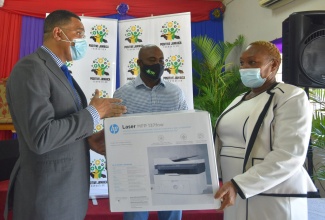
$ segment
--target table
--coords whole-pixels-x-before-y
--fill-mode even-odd
[[[92,200],[89,200],[87,215],[86,214],[85,220],[122,220],[123,216],[121,212],[110,212],[109,207],[109,199],[105,198],[103,199],[97,199],[98,205],[93,205]],[[183,216],[182,220],[223,220],[223,212],[215,210],[195,210],[191,211],[185,210],[187,211],[183,211]],[[3,216],[4,206],[6,200],[6,196],[9,182],[8,180],[4,181],[0,181],[0,220],[4,220]],[[149,220],[158,220],[157,212],[150,212],[149,216]],[[12,212],[9,215],[9,220],[11,220]]]
[[[89,206],[85,220],[121,220],[122,218],[122,213],[120,212],[110,212],[108,206],[109,208],[109,199],[97,199],[98,205],[96,206],[93,205],[91,200],[89,200]],[[183,220],[222,220],[223,218],[223,213],[222,211],[212,210],[195,210],[191,211],[185,210],[187,211],[183,211]],[[158,217],[157,212],[150,212],[149,216],[149,220],[158,220]]]
[[[11,123],[0,123],[0,130],[9,130],[13,132],[14,133],[15,133],[15,129],[13,124]]]

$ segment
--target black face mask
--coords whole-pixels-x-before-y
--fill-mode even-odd
[[[147,65],[143,64],[143,67],[141,69],[142,72],[148,77],[154,80],[160,79],[164,71],[164,65],[157,63],[158,64],[151,65]]]

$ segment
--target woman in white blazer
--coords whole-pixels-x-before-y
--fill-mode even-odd
[[[240,58],[240,73],[243,84],[252,90],[236,98],[220,116],[216,122],[215,144],[217,151],[223,183],[222,187],[216,192],[215,198],[222,201],[220,209],[224,210],[224,220],[238,220],[242,219],[251,220],[271,219],[292,220],[307,219],[307,192],[317,192],[317,190],[303,166],[305,160],[309,142],[311,129],[312,114],[309,102],[304,90],[294,86],[276,82],[275,76],[281,62],[280,54],[277,48],[271,43],[263,41],[258,41],[250,44],[242,54]]]

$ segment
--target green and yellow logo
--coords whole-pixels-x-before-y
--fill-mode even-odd
[[[94,179],[106,178],[106,174],[105,176],[104,171],[106,171],[106,167],[105,160],[103,159],[95,159],[91,162],[90,167],[90,176]]]
[[[110,63],[108,59],[103,57],[99,58],[98,58],[94,60],[93,59],[92,69],[91,71],[95,73],[98,77],[99,76],[109,75],[109,72],[108,74],[107,70],[110,66]]]
[[[140,72],[140,68],[137,63],[138,58],[134,58],[130,60],[128,64],[128,72],[130,72],[133,76],[137,76]]]
[[[137,42],[142,42],[142,41],[139,37],[141,36],[143,31],[141,27],[139,25],[135,25],[130,27],[126,30],[125,38],[126,36],[125,40],[132,44],[139,43]]]
[[[174,75],[178,74],[182,74],[185,72],[179,68],[184,65],[184,59],[179,55],[174,55],[172,56],[171,56],[166,59],[165,60],[165,68],[164,70],[168,72],[170,74]]]
[[[178,22],[174,21],[168,21],[170,22],[166,22],[162,27],[161,32],[161,38],[162,36],[165,40],[172,41],[176,39],[180,39],[180,36],[176,35],[180,30],[180,26]]]
[[[106,90],[100,90],[99,88],[99,98],[110,98],[109,94],[108,93]],[[103,121],[100,122],[100,123],[96,125],[93,131],[95,133],[100,131],[104,128],[103,125]],[[95,96],[95,93],[92,93],[90,100]]]
[[[91,28],[90,35],[90,39],[93,39],[94,42],[99,43],[107,43],[107,40],[105,38],[108,34],[109,31],[107,27],[106,26],[101,24],[102,25],[96,25]]]
[[[66,61],[65,64],[69,70],[70,74],[72,74],[72,71],[70,69],[73,65],[73,61]]]
[[[73,66],[73,61],[66,61],[65,65],[69,68]]]
[[[96,126],[94,130],[94,133],[100,131],[104,128],[102,123],[101,123],[97,125]]]

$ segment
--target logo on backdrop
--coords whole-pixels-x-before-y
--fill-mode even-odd
[[[180,37],[181,36],[177,35],[180,31],[180,24],[176,21],[168,21],[170,22],[166,22],[162,27],[161,32],[161,37],[165,39],[168,42],[160,43],[160,46],[168,47],[172,47],[177,46],[182,44],[182,42],[180,39],[179,41]]]
[[[134,45],[142,42],[142,39],[140,38],[143,32],[143,29],[138,25],[134,25],[130,27],[126,30],[125,37],[126,37],[125,40],[126,41],[132,45],[127,45],[123,47],[126,49],[137,49],[142,47],[144,45]]]
[[[184,72],[181,68],[184,64],[184,59],[179,55],[172,55],[165,59],[165,69],[163,69],[169,73],[169,76],[163,77],[165,79],[171,81],[183,81],[181,80],[185,79]]]
[[[74,73],[69,69],[73,66],[73,61],[66,61],[65,64],[69,70],[70,74]]]
[[[94,159],[90,164],[90,175],[92,178],[91,184],[98,184],[107,183],[107,181],[106,180],[102,181],[96,181],[102,178],[106,178],[105,172],[106,170],[106,164],[104,159]]]
[[[132,77],[127,77],[127,80],[133,80],[138,74],[139,76],[140,70],[140,68],[137,63],[138,58],[133,58],[129,61],[128,66],[128,71],[129,75],[132,75]]]
[[[94,43],[90,43],[89,46],[90,48],[98,50],[101,49],[105,49],[109,48],[109,45],[105,45],[104,43],[108,43],[108,40],[106,39],[109,31],[107,27],[105,25],[101,24],[100,25],[96,25],[91,28],[90,35],[90,39],[92,39]]]
[[[68,68],[73,66],[73,61],[66,61],[66,62],[65,64]]]
[[[107,91],[105,90],[99,90],[99,98],[110,98],[110,97]],[[103,126],[103,122],[101,119],[101,122],[97,125],[96,126],[94,130],[92,131],[95,133],[102,130],[104,128]],[[92,93],[90,100],[95,96],[95,93]]]
[[[101,57],[93,60],[91,67],[92,68],[91,71],[92,72],[97,76],[93,77],[90,77],[90,81],[91,80],[94,82],[106,82],[110,81],[110,77],[105,77],[108,76],[109,76],[108,68],[111,66],[110,62],[107,58]]]
[[[103,128],[103,123],[101,122],[97,125],[96,125],[95,129],[92,131],[95,133],[102,130],[104,127]]]

